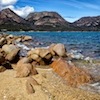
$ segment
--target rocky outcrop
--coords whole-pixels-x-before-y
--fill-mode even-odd
[[[40,64],[40,65],[43,64],[43,65],[50,64],[52,62],[52,58],[56,57],[54,56],[61,57],[66,57],[66,52],[67,54],[65,46],[63,44],[59,43],[57,44],[52,44],[47,48],[35,48],[31,50],[27,53],[28,57],[29,57]]]
[[[56,73],[62,77],[67,83],[68,84],[71,86],[74,86],[75,87],[82,84],[91,82],[92,80],[91,74],[90,76],[85,70],[84,70],[77,67],[73,64],[69,64],[68,62],[61,59],[57,59],[59,60],[56,60],[50,65]]]
[[[3,33],[1,34],[0,35],[0,72],[1,72],[7,69],[13,69],[11,68],[15,69],[14,68],[16,69],[16,67],[13,68],[13,65],[17,66],[16,65],[16,64],[20,59],[21,55],[20,57],[20,53],[22,48],[21,44],[20,46],[16,44],[18,44],[20,42],[26,42],[27,40],[27,42],[33,39],[32,38],[31,36],[16,36],[9,34],[11,35]],[[24,65],[27,66],[29,65]],[[31,66],[30,64],[29,66]]]

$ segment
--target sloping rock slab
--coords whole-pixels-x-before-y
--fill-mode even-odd
[[[91,74],[90,76],[85,70],[84,70],[77,67],[73,64],[69,64],[69,63],[65,61],[60,58],[61,59],[56,60],[50,65],[56,73],[62,77],[67,83],[68,85],[76,87],[77,86],[82,84],[91,82],[92,80]]]

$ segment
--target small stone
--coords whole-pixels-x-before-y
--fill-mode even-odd
[[[0,66],[0,72],[4,72],[6,69],[4,66]]]
[[[28,94],[36,93],[35,92],[34,85],[40,85],[38,83],[34,78],[30,77],[29,77],[26,82],[26,89]]]

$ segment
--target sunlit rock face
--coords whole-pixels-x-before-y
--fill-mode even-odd
[[[8,8],[3,10],[0,12],[0,29],[14,30],[22,30],[20,29],[25,30],[30,29],[30,25],[31,26],[29,22],[28,22],[24,19],[19,16],[11,10]]]
[[[85,29],[84,30],[86,29],[89,30],[98,30],[98,29],[100,26],[100,16],[95,16],[97,17],[83,17],[73,23],[74,26],[77,26]]]
[[[26,20],[28,20],[28,21],[33,23],[36,27],[37,29],[37,26],[39,30],[39,28],[48,27],[48,31],[49,29],[50,28],[55,28],[55,29],[59,27],[61,30],[62,26],[63,28],[67,27],[67,29],[70,25],[70,23],[68,22],[57,13],[55,12],[49,12],[46,11],[42,12],[37,12],[31,13],[27,16]],[[47,29],[45,28],[44,28],[45,30]]]

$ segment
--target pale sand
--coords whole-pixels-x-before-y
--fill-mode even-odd
[[[0,100],[100,100],[100,96],[99,94],[95,94],[90,92],[81,90],[76,88],[72,88],[66,85],[64,81],[57,75],[51,70],[53,69],[45,69],[37,68],[37,69],[39,73],[38,75],[33,76],[38,82],[41,85],[37,86],[34,86],[35,92],[34,94],[27,94],[25,83],[26,85],[26,82],[27,78],[16,78],[14,77],[16,72],[13,70],[7,70],[4,72],[0,73]]]

